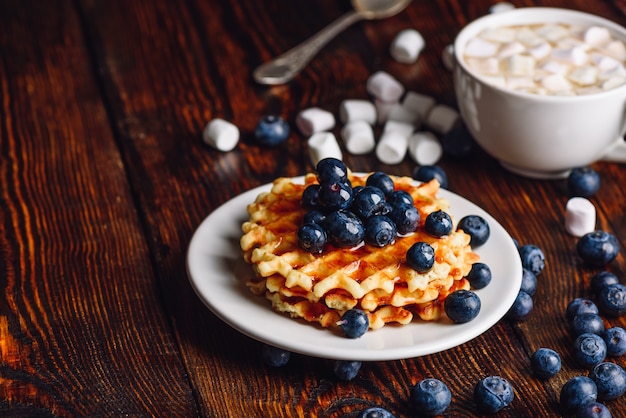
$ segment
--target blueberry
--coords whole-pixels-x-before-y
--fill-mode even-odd
[[[330,211],[348,208],[352,202],[352,187],[348,182],[342,181],[329,181],[320,184],[320,188],[318,194],[318,199],[319,203],[325,210]]]
[[[378,247],[383,247],[394,242],[396,237],[396,227],[393,221],[389,217],[382,215],[374,216],[367,219],[364,224],[365,230],[365,234],[364,238],[366,243]]]
[[[616,284],[620,283],[618,277],[614,274],[608,271],[600,271],[590,278],[590,286],[592,293],[597,294],[601,291],[601,289],[609,285]]]
[[[279,116],[275,115],[268,115],[261,118],[261,119],[256,126],[254,133],[254,137],[260,144],[268,146],[276,146],[286,141],[290,133],[289,125]]]
[[[325,213],[321,211],[316,209],[313,209],[306,212],[303,218],[303,224],[312,224],[323,225],[326,218],[326,214]]]
[[[317,176],[320,183],[342,181],[346,181],[347,179],[348,170],[344,162],[340,160],[335,158],[329,157],[330,158],[325,158],[319,161],[316,167]]]
[[[340,380],[349,381],[354,379],[357,375],[361,367],[362,363],[361,361],[355,361],[335,360],[333,367],[333,371],[336,378]]]
[[[432,246],[425,242],[417,242],[410,247],[406,255],[406,260],[408,265],[419,273],[426,273],[433,267],[435,259],[435,252]]]
[[[560,356],[556,351],[549,348],[540,348],[534,352],[531,357],[531,367],[535,375],[543,379],[547,379],[552,377],[559,373],[562,364]]]
[[[597,303],[601,312],[607,315],[615,317],[626,314],[626,286],[619,284],[614,284],[606,287],[601,290],[597,298]]]
[[[567,187],[570,196],[589,197],[594,195],[600,189],[600,176],[595,170],[590,167],[578,167],[571,170],[567,180]]]
[[[420,215],[418,209],[412,204],[403,203],[392,206],[390,213],[388,215],[394,223],[398,234],[405,235],[416,231],[418,228],[420,220]]]
[[[300,227],[297,232],[299,245],[304,250],[314,254],[321,254],[327,241],[326,233],[323,227],[317,224],[309,223],[310,224],[305,224]]]
[[[281,367],[287,364],[290,358],[291,354],[289,351],[276,347],[270,345],[264,344],[261,351],[261,356],[265,364],[266,364],[272,367]]]
[[[525,292],[531,296],[535,295],[537,284],[537,279],[535,275],[529,270],[523,267],[522,280],[520,289]]]
[[[437,210],[427,215],[424,225],[424,230],[431,236],[439,238],[448,235],[452,232],[452,226],[453,226],[451,218],[449,214],[442,210]]]
[[[602,335],[605,329],[603,320],[598,314],[590,313],[582,313],[575,316],[570,323],[570,328],[572,335],[577,336],[586,333],[591,333],[599,335]]]
[[[384,215],[389,209],[384,194],[378,187],[366,186],[357,192],[353,199],[351,207],[351,211],[361,218],[363,220],[375,215]]]
[[[568,303],[565,314],[568,321],[570,321],[577,315],[584,313],[591,313],[598,314],[599,310],[596,304],[591,300],[587,298],[575,298]]]
[[[604,362],[595,366],[589,374],[589,376],[595,383],[597,387],[597,400],[602,401],[613,400],[622,396],[626,391],[626,371],[618,364],[610,362]]]
[[[482,217],[478,215],[468,215],[460,219],[456,230],[462,230],[470,236],[470,245],[474,248],[478,247],[486,243],[490,235],[490,228],[488,222]]]
[[[583,235],[579,240],[576,246],[577,252],[584,262],[592,266],[600,267],[604,266],[616,258],[619,248],[619,243],[615,236],[605,231],[597,230]]]
[[[439,380],[434,378],[428,378],[418,382],[412,389],[411,394],[411,402],[415,412],[421,416],[434,416],[443,414],[449,406],[451,402],[451,393],[446,384]]]
[[[311,210],[315,209],[319,207],[319,196],[320,184],[309,184],[303,191],[301,201],[303,208],[307,210]]]
[[[576,418],[611,418],[612,416],[608,408],[604,405],[598,402],[590,402],[580,406],[576,411]]]
[[[458,159],[467,157],[475,147],[475,143],[474,139],[467,129],[466,125],[462,123],[456,123],[446,134],[441,137],[441,144],[444,153],[450,157]]]
[[[403,203],[411,205],[414,205],[414,200],[411,194],[406,191],[402,190],[397,190],[393,192],[388,196],[387,201],[392,207],[399,205]]]
[[[473,264],[470,271],[466,277],[469,282],[471,287],[475,289],[481,289],[487,286],[491,281],[492,277],[492,273],[490,268],[486,263],[478,262]]]
[[[509,381],[499,376],[490,376],[482,379],[477,383],[474,389],[473,396],[474,401],[481,412],[489,414],[494,414],[498,412],[509,405],[514,400],[514,390]]]
[[[590,333],[585,333],[578,336],[574,342],[573,349],[574,357],[578,364],[584,367],[591,367],[605,360],[607,352],[607,348],[605,342],[599,335]]]
[[[513,304],[507,314],[510,319],[517,320],[522,320],[528,316],[532,311],[534,307],[534,303],[532,297],[525,292],[520,290]]]
[[[520,259],[521,257],[522,266],[530,271],[537,276],[542,272],[545,267],[545,257],[543,252],[537,245],[528,244],[522,245],[519,249]]]
[[[354,339],[360,337],[366,333],[369,328],[369,319],[366,313],[359,309],[350,309],[343,314],[339,323],[346,337]]]
[[[365,233],[363,224],[359,218],[351,212],[343,210],[340,210],[329,213],[326,217],[324,225],[329,241],[334,245],[341,248],[349,248],[357,246],[363,241]]]
[[[607,356],[618,357],[626,354],[626,330],[619,326],[615,326],[607,329],[603,332],[602,337],[605,342],[607,346]]]
[[[424,165],[416,168],[413,173],[412,177],[416,180],[423,182],[428,182],[435,179],[439,182],[441,188],[448,189],[448,180],[447,175],[441,167],[437,165]]]
[[[564,413],[573,413],[580,407],[597,400],[597,386],[593,380],[586,376],[575,376],[566,382],[561,389],[560,394],[560,406]]]
[[[395,186],[394,181],[386,173],[380,172],[376,172],[369,175],[366,181],[366,186],[373,186],[379,188],[383,192],[386,197],[388,197],[394,192]]]
[[[469,290],[456,290],[447,295],[444,301],[444,310],[447,316],[455,323],[465,323],[471,321],[479,314],[481,307],[481,301],[477,294]]]
[[[358,418],[396,418],[391,412],[384,408],[380,407],[371,407],[361,411],[357,417]]]

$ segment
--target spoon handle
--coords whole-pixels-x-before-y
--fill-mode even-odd
[[[352,11],[343,15],[333,22],[305,41],[270,61],[263,64],[256,69],[253,74],[254,80],[261,84],[272,85],[284,84],[294,78],[319,50],[338,34],[354,23],[364,18],[363,14],[356,11]]]

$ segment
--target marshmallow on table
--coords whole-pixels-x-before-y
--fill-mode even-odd
[[[313,107],[300,111],[296,118],[296,125],[303,135],[308,136],[318,132],[328,131],[335,126],[335,119],[333,113],[317,107]]]
[[[377,113],[375,105],[369,100],[348,99],[341,102],[339,111],[340,119],[344,124],[355,121],[364,121],[372,125],[376,124],[377,120]]]
[[[377,123],[384,124],[388,119],[389,114],[391,110],[398,102],[389,102],[378,99],[375,99],[374,101],[377,113]]]
[[[428,114],[435,105],[436,101],[433,97],[418,93],[413,91],[409,91],[405,96],[401,104],[406,108],[410,110],[418,115],[420,121],[426,120]]]
[[[389,120],[385,125],[382,133],[375,150],[377,158],[383,163],[392,165],[400,163],[404,158],[408,149],[408,139],[414,129],[413,125],[407,123]]]
[[[581,197],[574,197],[569,199],[566,205],[565,224],[566,231],[577,238],[595,230],[596,220],[596,211],[594,205],[588,199]]]
[[[387,121],[394,121],[407,123],[412,125],[416,125],[420,123],[419,115],[415,112],[399,103],[394,104],[389,111],[387,118]]]
[[[426,131],[420,131],[422,132],[417,132],[410,136],[408,142],[408,152],[412,159],[419,165],[434,165],[439,161],[443,154],[443,149],[441,144],[433,133]]]
[[[356,155],[360,155],[369,153],[375,149],[375,142],[374,133],[372,127],[367,121],[359,120],[345,124],[341,131],[341,135],[346,149],[349,153]]]
[[[401,83],[388,73],[383,71],[378,71],[369,77],[366,83],[366,91],[376,98],[386,102],[397,102],[404,92],[404,87]]]
[[[455,124],[459,117],[459,113],[454,109],[445,105],[438,104],[432,108],[427,117],[425,122],[427,126],[437,133],[444,134],[448,132]]]
[[[229,151],[235,148],[239,140],[240,133],[238,128],[233,124],[223,119],[215,118],[208,123],[205,128],[202,135],[204,142],[215,149],[222,151]]]
[[[318,162],[325,158],[335,158],[341,160],[343,158],[341,150],[337,141],[333,133],[329,132],[317,132],[310,137],[308,141],[308,146],[311,162],[316,167]]]
[[[424,39],[420,33],[413,29],[405,29],[398,33],[391,44],[390,51],[390,55],[397,61],[401,63],[412,63],[416,62],[425,45]]]

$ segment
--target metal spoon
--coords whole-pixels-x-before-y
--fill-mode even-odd
[[[352,0],[353,11],[348,12],[307,40],[272,60],[259,66],[253,73],[254,79],[261,84],[274,85],[283,84],[294,78],[322,47],[338,34],[349,26],[363,19],[370,20],[390,17],[404,10],[411,0]]]

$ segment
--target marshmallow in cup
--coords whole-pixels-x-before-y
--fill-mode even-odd
[[[606,28],[614,40],[611,47],[618,51],[623,48],[626,41],[626,29],[616,23],[595,15],[567,9],[542,7],[538,8],[519,8],[501,13],[490,14],[473,21],[460,31],[454,43],[455,61],[453,72],[454,87],[461,116],[476,142],[488,153],[499,161],[503,167],[515,173],[532,178],[565,178],[572,168],[587,165],[599,160],[626,162],[626,144],[623,138],[626,121],[624,109],[626,102],[626,84],[604,91],[575,96],[566,94],[546,95],[517,91],[507,86],[514,82],[518,87],[535,80],[531,77],[509,77],[509,82],[503,82],[504,77],[480,75],[468,64],[467,51],[470,45],[483,31],[511,27],[543,25],[547,27],[554,27],[558,24],[576,27],[590,27]],[[471,45],[471,53],[485,56],[488,46],[483,43]],[[563,80],[553,76],[546,87],[556,89],[563,87]],[[569,55],[564,57],[578,63],[574,47],[570,47]],[[541,35],[527,31],[523,34],[529,42]],[[526,69],[523,61],[510,63],[519,66],[520,70]],[[549,36],[561,36],[555,32]]]

